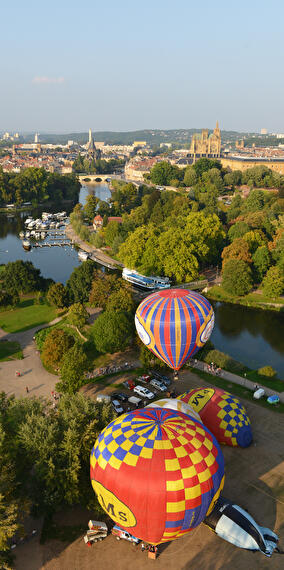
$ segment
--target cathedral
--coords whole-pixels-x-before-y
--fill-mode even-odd
[[[221,150],[221,134],[217,120],[216,126],[212,134],[208,136],[208,129],[203,129],[201,133],[195,133],[192,138],[190,150],[189,155],[195,160],[203,157],[210,158],[219,158]]]
[[[100,150],[96,149],[95,144],[93,138],[91,129],[89,129],[89,138],[88,142],[86,146],[87,149],[87,153],[88,157],[92,159],[97,160],[101,157],[101,153]]]

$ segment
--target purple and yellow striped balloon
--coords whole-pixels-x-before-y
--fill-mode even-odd
[[[170,367],[177,370],[204,345],[210,336],[214,325],[214,313],[211,304],[199,293],[183,289],[167,289],[151,294],[142,301],[137,309],[135,317],[136,329],[141,340],[153,353]]]

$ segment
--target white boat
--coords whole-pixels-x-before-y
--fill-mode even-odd
[[[27,218],[24,223],[26,224],[24,225],[29,225],[32,221],[33,223],[33,219],[31,218]]]
[[[35,221],[31,221],[28,225],[28,229],[33,229],[35,226]]]
[[[28,251],[31,249],[31,245],[29,240],[23,240],[22,243],[24,249]]]
[[[79,250],[78,252],[78,256],[81,261],[86,261],[89,257],[88,253],[82,250]]]
[[[34,238],[36,233],[35,230],[32,230],[30,233],[30,237],[33,238]]]
[[[122,277],[129,282],[144,288],[152,290],[155,289],[164,289],[170,287],[170,281],[168,277],[150,276],[145,276],[140,274],[134,270],[128,269],[129,268],[124,268],[122,273]]]
[[[30,237],[30,231],[26,231],[25,233],[25,237],[28,238]]]
[[[56,225],[55,222],[51,222],[50,224],[50,228],[53,229],[57,226]]]
[[[66,218],[67,214],[64,210],[63,212],[56,213],[55,216],[58,219],[62,219]]]
[[[49,223],[45,222],[42,222],[41,225],[41,229],[43,230],[47,230],[49,227]]]
[[[45,231],[41,231],[40,236],[43,240],[46,236],[46,232]]]
[[[40,239],[40,234],[41,236],[40,232],[36,231],[38,232],[35,232],[35,237],[37,240]]]
[[[25,234],[22,230],[19,234],[19,236],[22,240],[25,236]]]

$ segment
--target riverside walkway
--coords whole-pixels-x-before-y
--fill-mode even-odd
[[[212,375],[226,380],[232,383],[237,384],[246,388],[254,392],[256,384],[248,379],[238,375],[232,373],[225,370],[221,369],[219,374],[217,375],[208,370],[208,364],[202,361],[197,360],[193,360],[190,364],[191,368],[196,368],[202,371]],[[266,396],[277,395],[282,403],[284,403],[284,392],[280,393],[267,387],[257,383],[258,388],[263,388],[265,392]],[[284,381],[283,383],[283,390],[284,388]]]
[[[96,262],[110,269],[114,269],[121,268],[121,270],[124,266],[122,263],[112,258],[108,255],[103,252],[99,249],[96,248],[90,244],[82,240],[74,231],[70,223],[65,230],[66,235],[72,242],[77,244],[80,248],[89,254],[91,259]]]

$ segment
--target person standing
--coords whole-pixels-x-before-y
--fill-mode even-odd
[[[26,389],[26,393],[29,393],[29,389],[27,385],[25,388]]]

